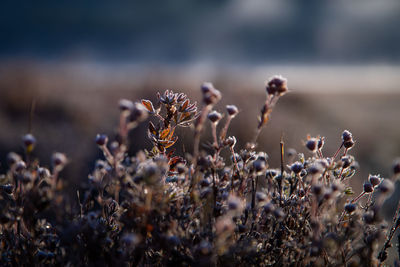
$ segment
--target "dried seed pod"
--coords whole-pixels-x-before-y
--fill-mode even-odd
[[[352,140],[352,133],[350,131],[346,130],[344,130],[342,134],[342,138],[343,142],[347,142]]]
[[[374,187],[380,184],[380,183],[382,179],[377,175],[369,175],[369,181]]]
[[[66,165],[67,161],[67,156],[66,158],[65,154],[58,152],[57,152],[52,155],[52,163],[55,168],[62,168]]]
[[[97,134],[95,140],[96,144],[100,146],[103,146],[107,144],[108,140],[108,136],[104,134]]]
[[[9,166],[13,166],[16,163],[21,160],[21,155],[20,157],[17,153],[13,152],[9,152],[11,153],[8,153],[7,158],[7,162]]]
[[[221,120],[222,116],[219,112],[215,111],[213,111],[208,114],[208,118],[211,122],[216,123],[217,123]]]
[[[312,152],[316,152],[316,151],[318,147],[318,140],[315,138],[311,138],[306,141],[306,147]]]
[[[39,168],[38,169],[38,174],[40,178],[40,179],[44,179],[50,177],[51,173],[50,172],[47,168],[41,167]]]
[[[226,108],[228,114],[232,117],[236,116],[237,115],[239,111],[237,107],[234,105],[227,105]]]
[[[352,140],[347,141],[343,142],[343,146],[347,149],[349,149],[353,147],[355,142]]]
[[[133,102],[129,100],[125,99],[121,99],[119,102],[119,109],[122,111],[132,110],[134,106]]]
[[[235,136],[231,136],[227,137],[224,141],[224,145],[231,147],[234,147],[236,143],[236,140]]]
[[[290,168],[295,174],[299,174],[303,169],[304,167],[302,163],[298,161],[297,161],[291,165]]]
[[[253,166],[256,172],[261,172],[266,168],[266,164],[265,161],[261,160],[257,160],[259,159],[255,160],[253,163]]]
[[[342,163],[342,167],[344,168],[348,168],[351,164],[353,160],[352,157],[348,156],[345,156],[341,158]]]
[[[24,170],[25,168],[26,170],[26,163],[24,161],[20,160],[16,163],[15,167],[15,171],[18,172],[20,172]]]
[[[282,95],[288,91],[287,84],[287,79],[286,79],[279,75],[278,75],[271,77],[268,81],[266,86],[266,90],[269,95]]]
[[[217,103],[221,98],[221,94],[217,89],[216,90],[212,84],[207,82],[202,84],[201,89],[203,93],[203,100],[206,105],[213,105]]]
[[[366,182],[363,184],[363,188],[364,192],[369,193],[373,192],[374,191],[374,187],[373,186],[370,182]]]
[[[23,142],[25,146],[29,153],[32,150],[36,143],[36,139],[33,135],[29,133],[29,134],[24,135],[23,138]]]
[[[355,205],[357,204],[351,203],[347,203],[345,206],[345,208],[346,212],[351,213],[355,211],[357,206]]]

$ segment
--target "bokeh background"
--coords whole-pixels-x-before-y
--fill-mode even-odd
[[[225,104],[235,104],[242,110],[233,123],[230,134],[238,137],[238,148],[243,147],[251,138],[257,123],[257,116],[265,98],[265,80],[277,73],[287,78],[291,92],[279,102],[266,129],[260,135],[259,148],[269,153],[271,167],[279,167],[279,138],[283,134],[286,146],[307,153],[302,144],[308,134],[326,136],[325,154],[332,155],[339,145],[341,132],[345,129],[352,131],[357,145],[350,151],[359,160],[360,170],[353,180],[356,193],[361,191],[361,184],[370,173],[379,173],[385,177],[390,177],[392,160],[400,155],[400,24],[400,4],[398,0],[311,1],[268,0],[136,1],[66,1],[5,1],[0,3],[0,170],[4,173],[7,151],[22,152],[21,137],[29,130],[30,106],[35,101],[32,131],[39,141],[34,154],[48,165],[51,154],[56,151],[65,152],[71,161],[63,175],[71,188],[77,188],[93,167],[94,161],[100,154],[93,140],[97,133],[106,133],[113,137],[118,118],[117,102],[120,98],[137,99],[145,98],[156,100],[155,92],[171,89],[189,94],[193,100],[200,100],[200,83],[210,80],[223,94],[223,100],[216,108],[223,112]],[[150,148],[143,125],[131,135],[132,152],[142,148]],[[189,128],[182,132],[178,145],[191,152],[190,143],[193,133]]]

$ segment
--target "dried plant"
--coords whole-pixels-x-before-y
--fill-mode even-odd
[[[352,134],[346,129],[338,139],[339,149],[331,156],[324,149],[325,137],[307,137],[304,145],[306,156],[291,149],[286,152],[283,137],[280,142],[281,164],[275,168],[269,165],[268,154],[256,150],[257,137],[270,118],[273,107],[288,90],[286,79],[276,75],[267,82],[267,96],[256,129],[256,136],[245,149],[235,151],[236,144],[245,144],[229,134],[229,125],[240,110],[234,105],[227,105],[225,115],[214,110],[222,94],[209,83],[202,84],[203,106],[198,112],[196,102],[191,102],[185,94],[168,91],[158,95],[156,106],[148,99],[136,104],[129,100],[121,100],[118,135],[114,141],[104,134],[96,135],[95,142],[105,157],[96,161],[94,169],[73,200],[64,190],[62,172],[69,160],[63,153],[54,153],[50,170],[30,156],[37,141],[31,133],[23,137],[26,153],[22,156],[12,152],[6,157],[10,168],[0,179],[0,254],[2,266],[56,265],[61,266],[117,266],[121,265],[158,266],[224,266],[228,265],[249,266],[376,266],[385,263],[395,233],[400,224],[400,205],[389,228],[380,213],[384,201],[393,191],[393,179],[400,174],[400,162],[396,161],[393,169],[395,177],[383,179],[378,175],[370,175],[363,185],[361,193],[356,198],[348,182],[357,171],[358,164],[349,151],[355,144]],[[129,131],[149,118],[147,135],[152,144],[152,148],[128,155]],[[192,155],[174,155],[173,147],[177,140],[176,127],[194,127]],[[207,152],[200,150],[201,134],[210,122],[212,138]],[[223,157],[222,150],[227,150],[229,157]]]

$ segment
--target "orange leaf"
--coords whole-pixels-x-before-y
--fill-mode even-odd
[[[173,136],[175,128],[176,127],[173,127],[170,132],[168,138],[168,140],[171,140]]]
[[[185,110],[189,104],[189,99],[186,99],[181,105],[179,109],[181,112]]]
[[[160,139],[165,140],[163,139],[167,139],[166,138],[170,132],[171,128],[170,130],[170,127],[167,128],[161,131],[160,135]]]
[[[146,108],[150,113],[154,113],[154,108],[152,102],[149,100],[142,99],[141,102]]]

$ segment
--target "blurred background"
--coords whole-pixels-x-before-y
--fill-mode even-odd
[[[326,136],[325,155],[332,155],[340,144],[342,130],[349,129],[353,134],[357,143],[351,153],[359,160],[360,170],[353,180],[356,193],[361,191],[361,184],[371,173],[389,177],[393,159],[400,155],[400,20],[400,4],[399,0],[311,1],[268,0],[136,1],[66,1],[6,1],[1,2],[0,15],[0,167],[2,174],[6,169],[5,158],[9,151],[23,152],[21,138],[28,130],[31,103],[35,102],[32,131],[39,141],[34,153],[45,165],[49,164],[51,154],[56,151],[65,152],[71,161],[63,175],[73,188],[86,179],[100,153],[94,142],[95,133],[114,134],[118,119],[117,103],[120,98],[156,100],[155,92],[170,89],[187,93],[194,100],[201,102],[199,87],[203,81],[211,81],[223,94],[223,99],[216,109],[223,112],[225,104],[236,104],[241,111],[232,124],[230,134],[238,137],[238,149],[252,138],[257,122],[257,116],[265,98],[265,80],[277,73],[287,78],[291,92],[280,100],[267,127],[260,136],[259,149],[269,152],[271,167],[279,167],[279,140],[282,133],[287,146],[308,154],[302,143],[308,134]],[[132,152],[151,146],[145,137],[145,124],[132,133]],[[181,148],[186,141],[186,150],[191,151],[190,142],[194,132],[185,128],[177,146]]]

